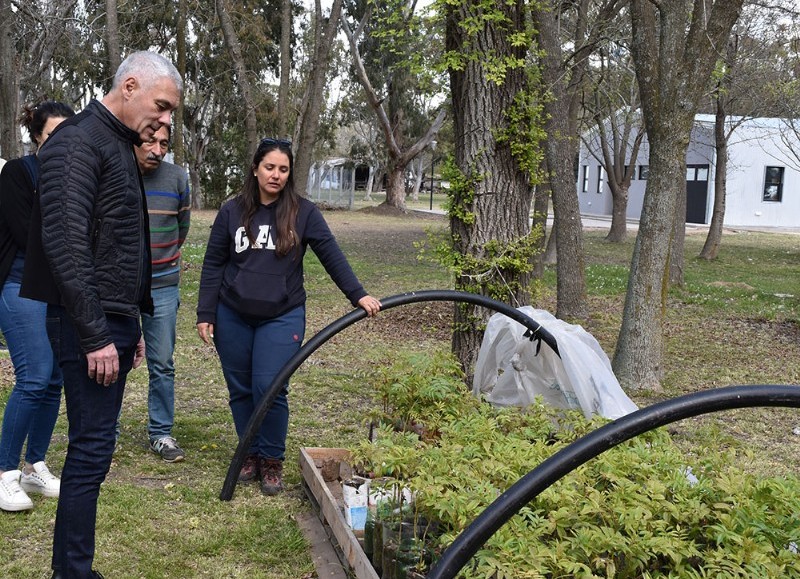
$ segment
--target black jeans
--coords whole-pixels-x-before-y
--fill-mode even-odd
[[[81,349],[78,334],[69,316],[62,307],[48,306],[47,319],[48,335],[62,370],[69,428],[68,433],[69,444],[61,478],[61,484],[54,533],[52,566],[63,578],[82,579],[93,576],[91,572],[95,549],[95,534],[97,503],[101,485],[109,469],[115,445],[115,428],[121,405],[127,373],[131,370],[136,347],[141,333],[138,318],[107,314],[107,323],[118,352],[120,368],[118,380],[107,387],[89,378],[86,354]]]

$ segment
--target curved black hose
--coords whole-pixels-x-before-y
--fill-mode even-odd
[[[357,321],[366,317],[366,313],[362,308],[358,308],[330,324],[305,343],[297,353],[286,363],[275,377],[254,411],[232,459],[220,495],[221,500],[231,500],[240,470],[252,441],[266,416],[283,384],[285,384],[297,369],[314,351],[334,336]],[[398,306],[414,303],[432,301],[446,301],[470,303],[488,308],[504,314],[518,322],[527,328],[526,336],[545,343],[558,354],[558,350],[555,338],[546,329],[523,313],[509,305],[481,295],[452,290],[427,290],[396,295],[381,299],[382,311]]]
[[[524,476],[486,508],[456,539],[443,553],[428,575],[426,579],[452,579],[487,540],[507,521],[517,512],[560,478],[605,451],[635,436],[664,425],[686,418],[723,410],[761,406],[800,407],[800,386],[774,385],[757,385],[753,386],[734,386],[699,392],[659,403],[624,416],[582,437],[549,458]]]

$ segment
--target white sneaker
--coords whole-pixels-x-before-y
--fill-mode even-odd
[[[22,488],[29,493],[39,493],[46,497],[58,497],[60,490],[60,479],[51,473],[43,461],[33,464],[34,473],[26,474],[22,472],[19,483]]]
[[[20,486],[19,481],[22,472],[18,470],[5,471],[0,477],[0,509],[7,511],[19,511],[28,510],[33,508],[33,503],[30,498]]]

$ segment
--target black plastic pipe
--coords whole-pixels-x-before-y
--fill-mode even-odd
[[[734,386],[699,392],[659,403],[624,416],[582,437],[541,463],[501,495],[472,522],[443,553],[428,575],[426,579],[452,579],[499,528],[523,507],[551,485],[576,468],[605,451],[635,436],[682,419],[723,410],[761,406],[800,407],[800,386],[776,385],[756,385],[752,386]]]
[[[254,411],[230,463],[220,496],[221,500],[228,501],[232,498],[239,473],[251,444],[255,436],[281,388],[305,360],[316,350],[339,332],[367,316],[366,312],[360,308],[356,309],[330,324],[305,343],[301,348],[282,368],[276,376]],[[546,329],[526,315],[509,305],[481,295],[452,290],[425,290],[397,295],[381,299],[382,312],[397,306],[420,302],[441,301],[471,303],[502,313],[518,322],[527,328],[532,340],[538,339],[545,343],[558,354],[556,339]]]

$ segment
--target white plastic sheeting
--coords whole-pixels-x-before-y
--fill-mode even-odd
[[[596,413],[612,420],[639,409],[623,391],[613,373],[609,359],[594,337],[578,325],[569,324],[556,318],[547,311],[525,306],[517,309],[540,324],[554,336],[561,357],[542,341],[538,355],[536,351],[538,342],[525,337],[526,327],[500,313],[493,315],[488,323],[475,368],[473,392],[476,396],[482,393],[490,403],[500,406],[528,406],[538,396],[546,404],[561,408],[582,410],[587,418]]]

